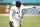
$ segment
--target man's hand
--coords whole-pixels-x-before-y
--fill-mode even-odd
[[[37,8],[35,6],[32,8]]]
[[[9,24],[12,24],[13,22],[11,20]]]
[[[10,27],[13,27],[13,22],[11,20],[9,23]]]

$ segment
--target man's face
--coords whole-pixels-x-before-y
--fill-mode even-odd
[[[20,7],[21,5],[21,3],[16,4],[17,7]]]

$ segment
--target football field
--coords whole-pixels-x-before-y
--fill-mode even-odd
[[[22,27],[40,27],[40,16],[24,16],[23,18]],[[9,16],[0,16],[0,27],[9,27]]]

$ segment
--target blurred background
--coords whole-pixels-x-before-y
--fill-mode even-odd
[[[29,6],[27,7],[32,6],[36,6],[36,8],[34,9],[30,9],[24,10],[24,15],[23,20],[22,27],[40,27],[40,0],[20,0],[24,5],[25,6]],[[0,0],[0,27],[9,27],[9,13],[10,9],[14,4],[13,3],[18,0]]]
[[[35,9],[30,9],[26,11],[25,9],[25,12],[24,14],[34,14],[38,15],[38,12],[40,8],[40,0],[19,0],[26,6],[34,6],[38,7],[34,10]],[[13,2],[18,1],[16,0],[0,0],[0,14],[4,14],[9,13],[9,11],[11,7],[12,5],[13,7]]]

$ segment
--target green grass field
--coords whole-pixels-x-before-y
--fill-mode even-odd
[[[23,18],[22,27],[40,27],[40,16],[24,16]],[[7,16],[0,16],[0,27],[9,27],[9,17]]]

